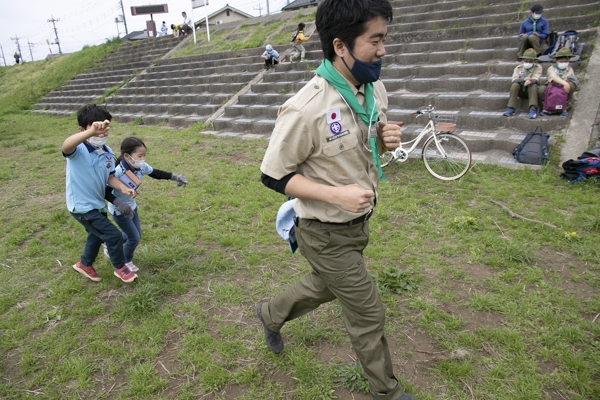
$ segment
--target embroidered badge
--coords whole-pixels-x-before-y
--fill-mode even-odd
[[[350,133],[348,130],[346,130],[334,136],[328,137],[326,138],[327,142],[330,142],[334,140],[338,139],[347,135]]]
[[[331,132],[335,135],[339,134],[342,130],[342,127],[340,123],[338,122],[334,122],[330,124],[330,128]]]
[[[337,122],[341,120],[341,113],[339,108],[335,109],[334,109],[327,112],[327,122],[328,124],[332,124],[333,122]]]

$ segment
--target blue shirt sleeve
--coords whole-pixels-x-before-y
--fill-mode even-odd
[[[537,27],[538,29],[538,34],[540,38],[541,39],[545,39],[549,34],[549,25],[548,20],[544,19],[545,18],[540,18],[540,22]]]

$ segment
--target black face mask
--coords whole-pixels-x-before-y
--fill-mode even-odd
[[[347,47],[350,54],[354,60],[354,64],[352,68],[349,68],[342,56],[342,60],[351,73],[358,82],[362,84],[372,83],[378,80],[380,75],[382,64],[382,58],[378,61],[374,62],[364,62],[356,58],[351,51],[348,46]]]

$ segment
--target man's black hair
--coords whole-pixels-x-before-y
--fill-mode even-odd
[[[306,25],[303,23],[299,23],[298,26],[297,30],[298,29],[300,31],[304,29]]]
[[[94,122],[101,122],[105,120],[111,121],[112,115],[102,106],[94,104],[88,104],[78,110],[77,115],[77,120],[79,126],[85,129]]]
[[[333,62],[336,56],[333,45],[333,40],[337,38],[344,42],[353,51],[356,38],[362,35],[366,30],[366,23],[374,18],[381,17],[387,20],[388,24],[393,18],[393,10],[388,0],[323,0],[318,7],[316,15],[316,25],[319,35],[324,56],[323,57]]]

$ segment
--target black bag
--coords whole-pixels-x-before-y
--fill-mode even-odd
[[[529,132],[523,140],[513,151],[513,155],[518,162],[523,163],[537,165],[546,164],[549,160],[548,141],[550,136],[546,133],[542,132],[540,127],[537,127],[535,131]]]

